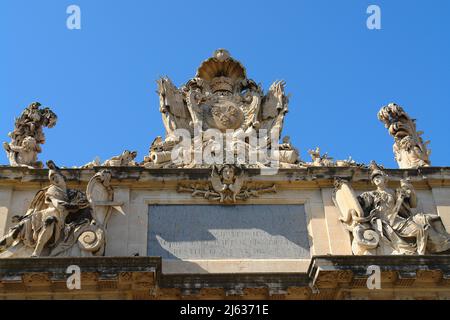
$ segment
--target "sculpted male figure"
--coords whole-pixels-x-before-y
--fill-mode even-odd
[[[32,202],[29,209],[25,215],[20,217],[16,216],[15,221],[19,223],[11,228],[7,235],[0,240],[0,250],[8,247],[21,240],[25,246],[34,248],[32,257],[37,257],[41,256],[45,248],[51,247],[57,243],[61,235],[67,215],[89,206],[88,200],[80,193],[67,189],[65,178],[53,162],[49,161],[47,164],[49,168],[49,176],[50,186],[43,189],[38,192]]]

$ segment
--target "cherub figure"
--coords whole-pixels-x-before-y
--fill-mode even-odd
[[[41,150],[41,149],[34,138],[30,136],[26,136],[22,141],[20,146],[4,142],[3,146],[6,151],[8,155],[11,166],[19,166],[31,168],[42,168],[43,166],[42,162],[37,160],[37,155]]]
[[[235,166],[229,165],[225,165],[221,168],[217,167],[218,166],[213,167],[211,178],[211,183],[213,188],[220,196],[220,202],[223,202],[231,200],[232,202],[236,202],[236,196],[238,195],[242,188],[244,181],[242,177],[243,174],[241,169]]]

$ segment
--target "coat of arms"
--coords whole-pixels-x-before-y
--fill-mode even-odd
[[[284,118],[288,110],[288,98],[285,94],[284,89],[285,84],[282,80],[273,83],[266,95],[263,89],[252,80],[247,78],[246,71],[240,62],[232,58],[226,49],[218,49],[212,57],[204,61],[198,69],[196,75],[179,89],[167,78],[161,78],[158,82],[158,91],[160,99],[160,110],[166,131],[165,139],[158,137],[152,144],[149,156],[145,159],[147,167],[195,167],[204,166],[204,163],[184,163],[174,161],[177,153],[182,157],[188,154],[190,159],[195,159],[196,146],[204,151],[207,147],[213,155],[217,156],[233,149],[233,156],[237,154],[234,150],[240,148],[246,151],[245,159],[239,159],[242,164],[251,164],[248,160],[251,154],[255,155],[256,161],[253,166],[260,167],[266,165],[271,159],[267,154],[275,151],[281,165],[288,166],[298,163],[298,152],[293,148],[289,150],[280,150],[278,143],[283,126]],[[175,147],[180,141],[180,130],[189,136],[194,147]],[[232,137],[228,144],[211,137],[207,130]],[[250,139],[252,135],[258,139],[263,139],[264,155],[260,146],[252,147]]]

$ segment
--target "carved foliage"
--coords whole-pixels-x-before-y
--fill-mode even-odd
[[[3,142],[3,146],[6,152],[11,166],[22,166],[32,168],[43,168],[43,163],[37,160],[37,154],[41,152],[41,148],[40,145],[45,143],[45,136],[43,132],[44,127],[52,128],[56,124],[57,118],[56,114],[52,112],[49,108],[40,109],[41,104],[37,102],[34,102],[24,109],[19,118],[16,118],[14,130],[8,134],[11,139],[10,143]]]

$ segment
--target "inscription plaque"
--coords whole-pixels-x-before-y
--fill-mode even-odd
[[[308,235],[304,205],[240,205],[230,206],[208,205],[151,205],[149,211],[148,256],[160,256],[164,259],[294,259],[310,257]]]

